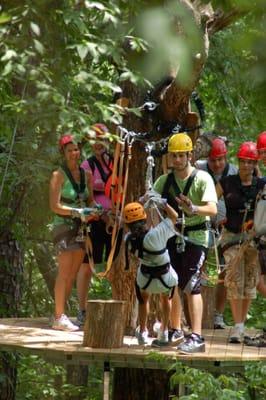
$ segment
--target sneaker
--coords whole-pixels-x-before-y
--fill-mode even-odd
[[[221,313],[215,312],[214,317],[214,329],[225,329],[226,327],[226,325],[223,318],[223,314]]]
[[[73,324],[65,314],[62,314],[60,318],[54,320],[52,327],[52,329],[66,331],[73,332],[79,330],[79,327]]]
[[[179,329],[170,329],[169,331],[168,338],[169,342],[173,343],[171,344],[176,344],[180,342],[184,339],[184,334],[183,330]]]
[[[168,330],[164,331],[159,330],[157,339],[153,340],[151,344],[152,347],[164,347],[169,345],[168,336],[169,335]]]
[[[263,334],[257,335],[254,337],[252,337],[244,336],[244,344],[248,346],[259,347],[266,347],[266,335],[264,331]]]
[[[153,331],[157,336],[160,331],[161,326],[161,322],[157,320],[153,325]]]
[[[177,346],[177,350],[178,349],[180,353],[185,354],[190,354],[198,352],[205,352],[205,344],[204,339],[203,337],[193,333],[186,337],[184,342]]]
[[[76,323],[77,326],[80,327],[84,326],[86,317],[86,310],[79,310],[77,314]]]
[[[138,344],[141,345],[147,344],[148,342],[148,332],[146,329],[144,332],[140,332],[140,326],[138,326],[135,331],[135,335],[138,340]]]
[[[243,330],[239,327],[238,326],[234,326],[230,332],[229,343],[242,343],[244,335],[244,334]]]

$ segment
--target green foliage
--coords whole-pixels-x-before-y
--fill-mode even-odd
[[[251,363],[246,366],[243,374],[224,374],[217,376],[207,372],[186,366],[179,362],[177,362],[170,368],[174,372],[170,379],[171,387],[174,387],[178,384],[184,384],[188,389],[189,394],[179,397],[182,400],[214,400],[218,399],[227,400],[250,400],[254,398],[261,400],[263,399],[266,393],[265,388],[265,363]]]
[[[102,375],[101,368],[94,367],[89,369],[89,375],[88,386],[78,386],[67,383],[65,367],[53,365],[36,356],[20,356],[20,365],[18,373],[18,385],[16,393],[16,400],[34,400],[38,399],[45,400],[62,400],[69,396],[69,397],[79,395],[85,400],[102,400]]]

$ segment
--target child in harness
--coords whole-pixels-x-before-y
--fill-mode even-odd
[[[160,199],[160,207],[163,208],[167,216],[155,227],[148,229],[146,222],[147,216],[143,206],[136,202],[127,204],[124,209],[124,221],[129,229],[129,233],[126,238],[126,269],[129,269],[129,251],[138,257],[140,263],[137,272],[136,283],[136,293],[139,303],[138,315],[139,321],[139,325],[136,330],[136,336],[140,345],[146,344],[148,335],[147,324],[147,320],[149,309],[149,300],[150,294],[160,294],[160,300],[162,312],[162,316],[161,327],[157,338],[152,342],[152,346],[158,347],[168,345],[168,325],[170,313],[171,301],[170,302],[171,295],[178,282],[178,278],[176,273],[170,264],[170,259],[166,245],[169,238],[176,235],[175,226],[177,215],[176,211],[164,201],[166,199]]]

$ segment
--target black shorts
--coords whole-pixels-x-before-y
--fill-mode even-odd
[[[200,271],[206,258],[206,250],[203,246],[199,246],[188,242],[186,242],[185,251],[179,254],[176,250],[176,245],[175,241],[172,237],[168,242],[167,247],[169,252],[171,263],[173,267],[178,275],[178,285],[184,293],[193,294],[200,294],[200,283],[201,279],[200,275]]]

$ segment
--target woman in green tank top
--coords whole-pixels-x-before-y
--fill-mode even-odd
[[[64,135],[59,142],[59,147],[64,159],[64,165],[57,170],[53,172],[50,182],[50,208],[55,214],[53,221],[53,237],[55,245],[57,249],[58,271],[54,289],[55,293],[55,313],[52,328],[55,329],[69,331],[74,331],[80,329],[72,323],[64,313],[65,308],[65,304],[68,299],[79,269],[82,263],[85,253],[85,248],[84,241],[79,241],[78,235],[81,224],[81,220],[86,222],[94,216],[86,216],[86,207],[96,205],[93,196],[91,174],[81,169],[79,165],[80,157],[80,149],[72,135]]]

